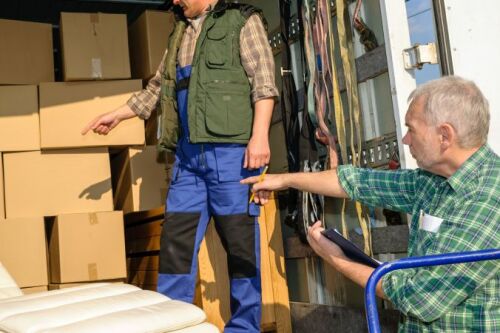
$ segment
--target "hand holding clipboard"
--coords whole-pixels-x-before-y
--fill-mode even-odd
[[[381,264],[381,262],[367,255],[353,243],[345,238],[335,229],[330,228],[324,230],[321,232],[325,237],[339,246],[347,257],[352,260],[366,265],[371,267],[376,268]]]

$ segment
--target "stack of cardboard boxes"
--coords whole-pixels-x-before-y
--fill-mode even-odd
[[[48,24],[7,20],[0,19],[0,44],[9,46],[0,53],[0,260],[25,292],[58,288],[76,284],[107,280],[122,280],[126,278],[125,246],[123,214],[163,206],[166,193],[165,168],[164,161],[157,162],[154,141],[145,146],[145,128],[143,120],[135,118],[124,121],[107,136],[101,136],[91,132],[81,136],[82,130],[92,119],[125,103],[131,94],[142,89],[143,81],[151,76],[155,70],[135,72],[132,81],[129,57],[129,42],[126,16],[121,14],[83,13],[61,13],[60,26],[63,82],[54,82],[52,26]],[[133,68],[152,68],[152,61],[159,65],[169,36],[154,36],[162,45],[148,39],[152,21],[162,25],[172,22],[170,14],[159,12],[145,12],[142,27],[134,29],[135,38],[155,46],[142,49],[142,54],[133,56]],[[130,38],[131,49],[135,49],[137,42]],[[155,50],[155,57],[150,53],[154,48],[163,50]]]

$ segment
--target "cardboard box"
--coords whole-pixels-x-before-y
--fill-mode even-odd
[[[56,217],[51,227],[49,243],[50,265],[50,283],[67,283],[113,279],[126,278],[125,244],[124,237],[123,212],[118,211],[97,213],[60,215]]]
[[[4,219],[5,217],[5,210],[4,191],[4,181],[3,162],[3,157],[1,153],[0,154],[0,220]]]
[[[48,286],[48,290],[57,290],[62,289],[71,288],[84,285],[100,283],[124,283],[124,278],[120,279],[108,280],[99,281],[85,282],[72,283],[54,284],[49,284]]]
[[[96,148],[92,149],[64,150],[53,152],[40,152],[4,153],[5,206],[7,218],[21,217],[52,216],[61,214],[104,211],[109,211],[113,210],[109,156],[106,148]]]
[[[54,81],[54,69],[52,31],[52,24],[0,19],[0,45],[2,45],[2,50],[0,53],[0,84],[37,84],[41,82],[50,82]]]
[[[48,291],[48,286],[46,285],[44,286],[39,286],[33,287],[21,288],[22,292],[26,295],[29,294],[34,294],[42,292]]]
[[[41,83],[40,88],[40,125],[41,145],[42,149],[105,146],[143,145],[145,141],[144,126],[144,121],[136,117],[123,121],[107,135],[98,135],[91,131],[84,135],[80,135],[83,128],[92,120],[103,113],[111,111],[126,103],[132,93],[142,89],[142,84],[140,80],[124,80],[120,81],[64,83]]]
[[[33,218],[13,219],[0,220],[0,261],[6,268],[20,288],[39,286],[43,286],[48,284],[46,245],[44,221],[42,217],[37,217]]]
[[[27,86],[0,86],[0,152],[11,151],[19,151],[40,150],[40,137],[38,107],[38,96],[37,87],[32,84]]]
[[[107,79],[130,79],[130,66],[126,15],[122,14],[87,13],[68,13],[62,12],[60,19],[60,30],[64,81]]]
[[[132,78],[137,78],[148,79],[155,74],[160,63],[167,48],[169,36],[173,30],[175,22],[174,14],[170,12],[147,10],[129,27],[129,37],[130,57],[132,73]]]
[[[157,150],[155,146],[147,146],[143,148],[128,148],[120,154],[112,158],[112,168],[115,209],[121,210],[125,213],[149,210],[164,205],[169,181],[167,179],[166,162],[157,160]]]

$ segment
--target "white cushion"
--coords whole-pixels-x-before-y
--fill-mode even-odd
[[[220,333],[219,329],[215,326],[209,323],[205,322],[203,323],[198,325],[185,328],[179,330],[171,331],[171,333]]]
[[[173,331],[181,333],[207,333],[218,332],[216,327],[208,323],[200,324],[207,318],[202,310],[191,304],[184,302],[172,300],[165,296],[155,292],[143,290],[131,285],[123,284],[104,284],[92,284],[0,300],[0,332],[15,333],[60,333],[64,332],[79,333],[89,332],[96,333],[112,332],[129,333],[160,333]]]

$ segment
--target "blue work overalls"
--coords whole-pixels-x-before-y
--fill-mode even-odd
[[[232,317],[225,327],[225,332],[260,332],[261,308],[260,252],[259,228],[257,218],[259,214],[259,207],[249,203],[249,186],[238,183],[241,179],[258,174],[260,170],[249,170],[242,168],[246,146],[241,144],[193,144],[189,142],[189,134],[187,109],[188,89],[177,91],[178,109],[182,133],[178,142],[172,178],[167,198],[165,220],[162,231],[160,255],[160,268],[158,282],[158,291],[174,299],[193,302],[198,265],[197,258],[198,251],[211,217],[214,219],[216,228],[227,254],[230,283],[230,300]],[[177,69],[177,82],[190,77],[191,65]]]

